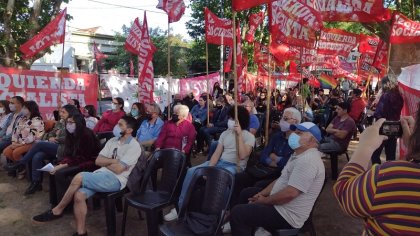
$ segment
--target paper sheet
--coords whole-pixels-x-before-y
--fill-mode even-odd
[[[49,172],[53,170],[54,168],[54,166],[50,163],[48,163],[48,164],[41,168],[42,169],[38,169],[36,170],[42,171]]]

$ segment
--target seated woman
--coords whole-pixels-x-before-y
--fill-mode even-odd
[[[96,169],[95,160],[100,150],[100,145],[99,141],[91,130],[87,128],[84,117],[79,114],[75,114],[67,118],[65,126],[66,134],[64,144],[64,152],[63,159],[59,161],[50,174],[55,176],[54,181],[50,181],[50,201],[54,206],[59,202],[67,189],[71,181],[70,177],[82,171],[92,171]]]
[[[246,130],[249,125],[250,117],[245,107],[240,106],[238,109],[238,121],[235,125],[234,117],[235,117],[233,106],[228,113],[229,118],[228,123],[228,129],[221,134],[217,147],[210,160],[188,169],[183,184],[179,200],[178,206],[181,206],[182,202],[183,201],[194,172],[196,168],[204,166],[214,166],[225,169],[234,174],[236,174],[239,168],[240,172],[244,170],[255,143],[255,137],[250,132]],[[177,212],[173,208],[169,214],[165,215],[164,219],[167,221],[173,220],[177,218]],[[236,149],[236,135],[238,135],[239,150]]]
[[[12,144],[4,149],[3,153],[6,157],[8,159],[14,162],[19,161],[22,157],[32,146],[34,142],[40,140],[44,133],[44,123],[40,114],[38,106],[35,101],[25,101],[21,113],[23,117],[19,121],[18,125],[14,129],[12,137]],[[24,178],[25,170],[23,167],[19,172],[18,178],[20,179]]]
[[[131,108],[130,115],[131,116],[135,118],[138,122],[140,124],[145,120],[147,120],[146,107],[143,103],[135,102],[137,103],[133,103]]]
[[[107,111],[103,113],[102,117],[98,122],[93,131],[96,133],[111,132],[116,124],[117,124],[121,117],[125,115],[124,108],[124,100],[119,97],[115,97],[117,98],[112,99],[112,106],[111,104],[112,109]]]
[[[189,111],[188,107],[184,105],[175,105],[173,113],[171,119],[164,124],[158,137],[154,144],[156,149],[156,150],[168,148],[174,148],[179,150],[184,153],[189,154],[195,140],[196,133],[194,128],[192,124],[185,119],[188,117]]]
[[[93,130],[96,125],[98,122],[98,120],[96,110],[94,106],[92,105],[86,105],[83,110],[82,113],[85,118],[87,128]]]
[[[25,192],[25,194],[30,194],[34,193],[36,189],[41,189],[42,176],[42,172],[37,170],[42,168],[45,165],[44,160],[54,161],[55,159],[61,160],[63,155],[64,144],[65,134],[66,136],[65,127],[65,121],[68,117],[79,113],[77,108],[72,105],[66,105],[59,109],[59,113],[61,120],[55,123],[54,128],[50,132],[45,134],[41,141],[34,144],[28,152],[18,161],[12,166],[7,167],[9,170],[24,169],[24,166],[30,162],[32,162],[32,168],[31,177],[32,182]]]
[[[7,127],[8,119],[11,119],[11,116],[12,114],[9,107],[10,102],[6,100],[1,100],[0,103],[0,137],[1,137],[6,133]]]
[[[191,111],[192,118],[193,122],[193,124],[197,132],[199,131],[199,130],[204,124],[207,119],[207,97],[205,96],[201,96],[199,99],[198,104],[193,107]]]

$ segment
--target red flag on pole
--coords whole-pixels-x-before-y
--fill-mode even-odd
[[[326,28],[321,30],[320,40],[318,42],[317,53],[327,55],[341,55],[347,57],[351,51],[351,50],[355,48],[359,42],[359,35],[342,30],[338,29],[332,29]]]
[[[234,11],[240,11],[244,10],[260,5],[265,4],[271,1],[269,0],[232,0],[232,7]]]
[[[410,20],[405,16],[399,13],[395,13],[393,21],[392,28],[390,39],[390,42],[393,44],[412,43],[416,43],[420,42],[420,22]]]
[[[96,42],[94,42],[93,45],[93,50],[94,56],[96,61],[99,62],[102,60],[100,59],[104,59],[108,58],[108,56],[100,51],[97,46]]]
[[[129,33],[126,40],[125,45],[124,45],[126,50],[136,55],[138,55],[140,51],[141,42],[142,36],[142,26],[141,26],[138,18],[136,18],[132,25]]]
[[[159,0],[159,2],[157,6],[155,6],[159,9],[163,10],[168,14],[169,22],[169,23],[173,23],[179,21],[183,15],[185,11],[185,7],[186,8],[183,0]]]
[[[23,57],[24,59],[31,58],[43,50],[47,48],[52,45],[64,43],[65,37],[66,16],[66,12],[67,8],[62,11],[47,25],[36,35],[24,44],[20,46],[19,50],[24,54]]]
[[[231,48],[229,51],[227,60],[224,63],[224,72],[227,73],[231,71],[232,59],[233,51]]]
[[[254,35],[258,26],[261,25],[264,19],[264,12],[258,12],[260,13],[251,14],[249,18],[249,29],[245,37],[246,41],[250,43],[252,43],[254,40]]]
[[[207,43],[219,45],[222,45],[222,41],[223,41],[223,45],[232,46],[233,44],[233,35],[232,22],[231,20],[219,18],[207,8],[205,8],[205,27],[206,39]]]

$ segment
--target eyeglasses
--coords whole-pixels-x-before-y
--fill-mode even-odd
[[[65,123],[70,124],[75,124],[77,122],[73,121],[68,121]]]

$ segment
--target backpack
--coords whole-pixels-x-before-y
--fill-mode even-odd
[[[132,170],[128,178],[127,185],[127,186],[133,194],[139,193],[140,189],[140,187],[148,162],[148,156],[146,156],[145,152],[143,147],[141,147],[141,154],[135,166]]]

